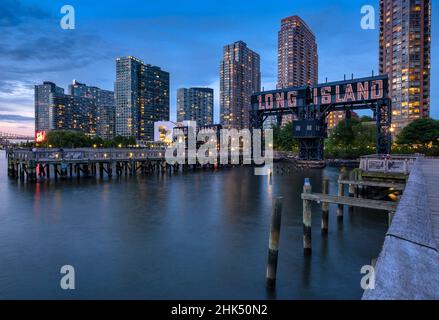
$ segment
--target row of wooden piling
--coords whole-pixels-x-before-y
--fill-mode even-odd
[[[276,284],[276,275],[278,259],[278,252],[281,222],[282,204],[282,197],[277,197],[273,199],[272,210],[272,217],[269,241],[268,260],[267,264],[266,283],[268,288],[274,288]],[[312,212],[311,201],[303,199],[303,249],[305,255],[310,255],[312,250]],[[329,203],[322,201],[321,206],[322,213],[321,216],[321,231],[324,235],[328,234],[329,226]],[[344,205],[338,203],[337,208],[337,218],[339,222],[343,222],[344,212]],[[322,194],[329,195],[329,178],[323,178],[322,183]],[[306,177],[303,188],[303,193],[312,193],[312,187],[309,178]],[[354,197],[361,197],[357,187],[351,184],[349,187],[349,196]],[[339,182],[338,185],[338,196],[344,197],[344,184]],[[343,167],[339,176],[339,181],[343,181],[348,173]],[[393,213],[389,212],[389,225],[393,217]],[[352,180],[357,178],[354,172],[355,178],[351,174]],[[348,209],[353,210],[352,205]],[[270,171],[270,181],[272,177]]]
[[[35,182],[39,179],[45,179],[50,180],[52,173],[55,180],[59,178],[67,178],[94,177],[98,176],[102,178],[106,175],[111,178],[114,172],[116,176],[132,176],[140,173],[142,175],[154,172],[165,173],[193,170],[199,167],[197,165],[181,164],[176,163],[172,165],[167,163],[164,159],[160,160],[155,160],[137,161],[133,160],[123,161],[88,162],[84,163],[64,162],[62,161],[54,163],[37,163],[33,160],[29,161],[25,161],[12,159],[8,159],[8,177],[17,178],[22,181]],[[215,168],[214,164],[209,167]]]

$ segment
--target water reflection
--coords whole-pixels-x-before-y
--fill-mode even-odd
[[[362,293],[359,283],[361,266],[370,262],[370,258],[378,255],[387,228],[385,215],[357,210],[352,214],[345,213],[344,225],[337,222],[335,205],[330,207],[329,234],[323,237],[320,232],[321,206],[313,203],[312,221],[313,252],[311,257],[304,258],[302,244],[302,201],[300,197],[305,177],[310,177],[314,192],[321,192],[321,180],[324,174],[331,179],[330,193],[337,194],[338,169],[300,171],[287,169],[281,174],[275,168],[271,185],[267,176],[255,176],[252,168],[231,168],[214,171],[182,172],[175,174],[153,174],[146,176],[61,180],[34,184],[20,183],[7,178],[5,156],[0,154],[0,253],[2,260],[0,267],[0,298],[44,298],[228,299],[291,299],[360,298]],[[277,286],[275,291],[266,291],[265,280],[272,196],[283,195],[283,206]],[[81,286],[67,297],[59,288],[59,267],[65,264],[73,264],[81,280]]]

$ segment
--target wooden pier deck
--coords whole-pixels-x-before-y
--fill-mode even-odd
[[[322,194],[318,193],[302,193],[302,200],[314,201],[320,203],[329,203],[343,205],[347,205],[353,207],[359,207],[378,210],[384,210],[390,212],[394,212],[396,209],[398,204],[397,202],[362,199],[344,196],[339,196]]]
[[[405,184],[404,183],[386,182],[377,181],[357,180],[339,180],[338,183],[339,183],[347,185],[366,186],[377,187],[388,188],[392,188],[395,190],[404,190],[405,186]]]
[[[439,247],[439,159],[421,159],[421,168],[428,187],[427,191],[428,205],[431,211],[431,218],[433,233],[438,249]]]

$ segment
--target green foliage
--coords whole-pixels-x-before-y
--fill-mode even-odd
[[[426,146],[430,144],[438,144],[439,140],[439,120],[425,118],[423,119],[418,119],[412,122],[402,129],[400,133],[397,138],[397,144],[405,145],[409,144],[414,145],[421,145]]]
[[[73,131],[56,130],[50,131],[47,135],[47,145],[57,148],[69,148],[90,147],[90,139],[82,133],[78,131]]]
[[[133,137],[128,137],[130,138],[120,136],[116,137],[112,140],[104,140],[100,137],[96,137],[92,138],[87,136],[83,133],[78,131],[68,130],[55,130],[49,132],[47,136],[46,142],[42,145],[43,147],[66,148],[96,147],[127,147],[136,145],[136,139]]]
[[[331,158],[355,159],[360,156],[370,154],[375,152],[376,134],[376,125],[368,123],[370,119],[352,119],[348,122],[346,121],[342,121],[333,129],[325,143],[325,153],[326,157]]]
[[[366,115],[362,116],[361,115],[360,121],[363,122],[372,122],[375,120],[371,117]]]
[[[393,147],[392,152],[402,154],[421,153],[430,156],[439,156],[439,120],[425,118],[415,120],[405,127],[402,130],[397,137],[396,143]]]
[[[274,150],[279,151],[293,151],[297,152],[298,150],[298,141],[292,137],[292,131],[293,129],[292,122],[291,122],[282,127],[274,126],[272,127],[273,131],[273,136]]]

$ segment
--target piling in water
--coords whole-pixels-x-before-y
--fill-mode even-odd
[[[389,211],[388,214],[388,226],[390,227],[391,224],[393,220],[395,213],[396,212],[393,212]]]
[[[266,278],[267,282],[267,287],[274,288],[276,284],[276,277],[278,258],[278,252],[280,232],[281,223],[282,201],[282,197],[276,197],[273,201],[273,206],[270,236],[269,241],[269,248],[267,270]]]
[[[303,241],[304,253],[306,254],[310,254],[311,252],[312,247],[311,234],[311,201],[307,200],[303,200]],[[305,182],[303,188],[303,193],[310,193],[312,192],[312,188],[308,177],[307,179],[306,177]]]
[[[328,233],[329,213],[329,203],[326,202],[322,202],[322,214],[321,227],[321,231],[324,235]],[[329,180],[328,178],[324,178],[322,182],[322,193],[325,195],[329,194]]]
[[[343,216],[344,206],[341,204],[339,204],[337,208],[337,217],[339,221],[341,221],[343,220]],[[343,197],[344,195],[344,186],[343,184],[339,182],[338,185],[338,195],[339,197]],[[345,168],[341,168],[339,176],[339,179],[340,181],[345,179],[346,175],[346,170]]]

